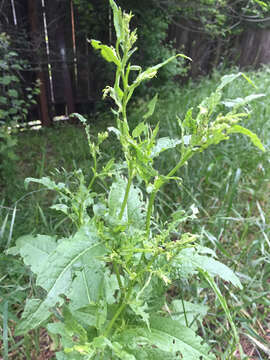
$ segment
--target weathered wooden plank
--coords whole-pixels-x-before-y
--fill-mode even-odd
[[[32,39],[34,47],[34,56],[36,57],[38,65],[37,72],[37,78],[40,82],[40,88],[39,101],[41,113],[41,121],[43,126],[50,126],[52,123],[49,113],[48,108],[49,110],[48,102],[46,77],[42,65],[42,57],[39,51],[40,50],[39,45],[43,41],[42,36],[42,24],[39,17],[40,11],[40,3],[35,0],[28,0],[28,8],[29,20],[31,32]]]
[[[70,49],[72,42],[72,33],[70,15],[70,0],[58,1],[60,0],[51,1],[47,0],[45,3],[45,8],[48,27],[48,38],[50,55],[49,56],[49,61],[51,65],[54,97],[55,104],[66,104],[68,114],[74,112],[75,109],[73,92],[72,79],[71,73],[73,70],[74,57],[72,48]]]

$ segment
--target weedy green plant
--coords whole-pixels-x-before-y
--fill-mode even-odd
[[[31,87],[27,87],[23,90],[22,81],[19,72],[27,69],[27,62],[19,58],[19,53],[10,50],[10,37],[4,33],[0,33],[0,54],[1,58],[0,67],[0,87],[1,91],[0,100],[0,181],[10,178],[14,173],[14,163],[17,158],[15,151],[16,140],[14,136],[18,122],[26,119],[32,106],[36,103],[35,97],[39,92],[38,87],[38,83]]]
[[[238,342],[238,336],[227,305],[214,279],[216,275],[240,288],[241,283],[233,271],[218,261],[213,250],[199,245],[196,234],[180,232],[181,224],[196,217],[197,210],[193,205],[190,212],[174,211],[165,223],[161,221],[155,208],[155,200],[162,186],[172,181],[181,182],[178,173],[194,155],[203,151],[211,145],[228,139],[231,133],[241,133],[248,136],[254,144],[262,150],[263,146],[256,135],[237,123],[246,116],[246,112],[239,112],[240,107],[261,95],[253,95],[230,102],[229,111],[221,101],[223,88],[242,74],[225,76],[216,90],[199,105],[197,113],[190,108],[183,120],[177,119],[181,134],[180,138],[158,137],[159,125],[152,129],[147,120],[154,112],[157,99],[157,95],[148,103],[148,110],[134,129],[130,129],[127,112],[127,106],[136,88],[144,81],[155,77],[159,69],[180,55],[174,56],[164,62],[143,71],[140,66],[130,64],[130,58],[136,49],[136,30],[130,31],[129,25],[132,15],[124,12],[111,0],[117,39],[115,49],[92,39],[91,44],[106,60],[115,64],[116,70],[114,86],[104,89],[104,96],[110,96],[115,102],[116,127],[110,127],[107,132],[100,133],[95,140],[91,138],[89,126],[81,115],[75,114],[85,125],[90,151],[93,161],[91,181],[87,183],[82,171],[76,171],[77,190],[71,189],[64,183],[58,183],[47,177],[39,179],[27,178],[26,183],[35,182],[59,193],[60,202],[53,208],[64,213],[77,227],[73,236],[59,239],[46,235],[27,235],[19,238],[9,254],[20,254],[36,276],[36,284],[41,290],[39,296],[28,299],[16,331],[18,335],[45,325],[59,349],[56,355],[57,359],[177,359],[216,359],[211,349],[196,332],[208,310],[206,304],[186,302],[181,296],[181,288],[175,290],[176,294],[172,299],[168,293],[175,280],[187,280],[193,276],[202,276],[212,289],[223,308],[231,326],[234,349]],[[101,145],[108,136],[110,131],[116,136],[122,148],[124,161],[116,163],[111,158],[105,165],[101,163]],[[172,148],[178,155],[177,163],[165,175],[156,168],[156,160],[161,153]],[[112,179],[109,191],[94,191],[94,184],[106,179]]]

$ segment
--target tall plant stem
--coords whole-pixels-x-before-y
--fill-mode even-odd
[[[151,194],[150,197],[147,210],[146,221],[146,234],[148,238],[150,234],[150,226],[153,207],[155,200],[157,194],[159,190],[166,182],[164,181],[165,182],[160,182],[160,184],[155,184],[155,188]],[[166,175],[167,180],[168,178],[167,183],[169,179],[170,178],[175,175],[175,174],[186,162],[192,155],[193,154],[193,150],[192,149],[188,149],[185,153],[181,158],[181,159],[173,169]]]
[[[185,153],[181,158],[181,159],[173,169],[168,173],[166,177],[169,177],[167,178],[174,176],[175,174],[186,162],[194,153],[195,152],[191,149],[188,149]]]
[[[129,298],[131,294],[133,287],[133,282],[131,282],[130,286],[125,299],[123,301],[117,310],[110,322],[107,328],[104,333],[104,335],[106,338],[109,334],[114,324],[125,308],[127,306]]]
[[[113,262],[113,268],[115,272],[117,279],[121,294],[121,299],[123,299],[125,294],[125,291],[123,286],[122,283],[119,270],[118,264],[115,262]]]
[[[154,203],[156,195],[158,191],[159,190],[156,190],[151,193],[148,205],[146,217],[146,235],[149,239],[150,231],[150,226],[151,220],[152,210]]]
[[[119,220],[121,220],[123,216],[127,203],[130,189],[132,184],[133,176],[133,169],[131,166],[129,169],[129,174],[128,181],[125,192],[124,198],[119,215]]]

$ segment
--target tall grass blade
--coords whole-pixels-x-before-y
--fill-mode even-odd
[[[14,210],[13,208],[11,223],[10,228],[9,235],[6,247],[9,248],[11,242],[13,231],[14,224],[16,215],[17,207],[17,205],[15,205]]]

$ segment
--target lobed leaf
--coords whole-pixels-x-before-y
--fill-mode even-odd
[[[145,120],[153,115],[158,98],[158,94],[156,94],[153,98],[147,105],[148,110],[146,114],[144,116],[143,114],[143,119]]]
[[[62,302],[61,294],[66,294],[72,282],[72,278],[71,267],[77,263],[83,255],[87,255],[89,259],[104,255],[105,251],[103,246],[98,241],[94,233],[89,232],[88,235],[85,228],[76,234],[72,239],[63,239],[56,248],[48,257],[40,273],[38,275],[36,283],[47,292],[45,298],[35,303],[30,312],[23,312],[22,321],[17,328],[17,334],[21,334],[39,326],[48,318],[48,310],[53,307],[59,302]]]
[[[106,45],[101,44],[101,42],[97,40],[93,40],[93,39],[90,41],[93,48],[97,50],[101,50],[101,54],[104,59],[108,62],[112,62],[116,65],[119,66],[121,63],[117,56],[114,48]]]
[[[132,349],[134,353],[141,353],[154,348],[160,350],[156,353],[159,355],[161,350],[163,353],[165,358],[172,356],[173,360],[177,354],[181,353],[183,360],[214,360],[215,356],[209,353],[211,348],[206,344],[202,344],[202,339],[191,329],[182,325],[177,321],[168,318],[156,316],[152,316],[150,319],[150,331],[146,328],[134,328],[127,329],[116,337],[116,340],[126,345],[126,347]],[[143,359],[143,357],[138,357],[138,359]]]
[[[208,273],[212,276],[219,276],[224,280],[230,282],[236,287],[243,288],[239,279],[231,269],[222,263],[216,260],[211,257],[205,255],[201,255],[193,248],[187,248],[183,249],[175,259],[176,262],[181,266],[185,265],[187,269],[191,274],[197,269],[202,269]]]
[[[243,127],[239,125],[234,125],[226,132],[231,133],[240,133],[245,135],[249,137],[252,143],[262,151],[265,152],[265,149],[263,145],[257,135],[248,129]]]
[[[155,146],[154,147],[151,155],[153,158],[157,156],[162,152],[169,149],[174,148],[182,142],[180,139],[172,139],[168,137],[164,137],[158,139]]]
[[[31,235],[26,235],[17,239],[16,246],[10,249],[15,256],[18,253],[20,253],[26,265],[30,266],[31,270],[36,274],[42,272],[43,265],[45,264],[49,256],[55,249],[57,247],[56,238],[54,237],[43,235],[39,235],[35,236]]]

